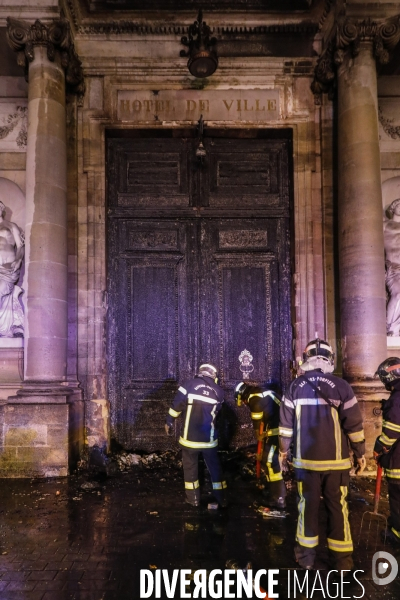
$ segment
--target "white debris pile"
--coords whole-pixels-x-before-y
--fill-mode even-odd
[[[182,465],[181,461],[176,459],[176,453],[169,451],[162,453],[153,453],[140,455],[136,453],[130,453],[124,451],[115,456],[118,466],[121,471],[129,470],[131,467],[139,465],[145,468],[152,468],[165,465],[166,463],[170,464],[173,463],[176,467],[180,468]]]
[[[136,465],[140,464],[141,460],[141,456],[137,454],[134,454],[122,453],[117,456],[117,461],[118,465],[121,470],[124,470],[134,465]]]

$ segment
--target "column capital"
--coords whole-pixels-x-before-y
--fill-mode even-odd
[[[390,61],[390,54],[400,41],[400,15],[381,21],[375,21],[370,19],[358,20],[343,16],[338,19],[326,48],[318,59],[311,88],[315,96],[316,105],[321,102],[321,95],[326,92],[332,97],[335,85],[336,68],[341,65],[347,53],[354,57],[358,55],[362,43],[370,43],[376,60],[383,65]]]
[[[20,66],[24,67],[27,75],[29,70],[29,63],[34,60],[34,48],[38,46],[46,47],[48,59],[53,62],[58,52],[61,64],[65,72],[66,82],[69,91],[84,96],[84,80],[82,66],[74,48],[69,21],[64,18],[54,20],[48,24],[44,24],[40,20],[36,20],[33,24],[12,18],[7,18],[7,36],[10,47],[17,52],[17,61]]]

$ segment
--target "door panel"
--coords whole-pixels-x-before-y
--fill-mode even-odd
[[[234,387],[242,377],[240,369],[239,355],[245,348],[252,353],[254,370],[251,376],[260,381],[272,379],[278,382],[285,380],[287,364],[284,360],[287,356],[286,340],[281,340],[281,313],[286,302],[279,300],[280,283],[287,287],[288,281],[279,282],[279,236],[281,220],[263,219],[235,219],[213,220],[209,219],[202,222],[202,256],[206,294],[200,310],[204,312],[202,332],[207,331],[207,335],[200,338],[210,341],[210,345],[204,349],[205,355],[217,356],[223,380],[228,387]]]
[[[151,451],[167,446],[170,442],[163,434],[165,415],[179,383],[192,376],[201,362],[214,362],[219,369],[235,428],[233,444],[250,443],[252,434],[247,411],[237,411],[233,406],[233,388],[242,377],[238,355],[246,348],[252,355],[254,370],[251,376],[260,381],[273,380],[286,384],[290,379],[289,362],[291,357],[288,162],[289,140],[227,138],[223,135],[205,139],[208,160],[202,165],[195,160],[196,140],[189,137],[149,138],[147,132],[143,138],[108,140],[108,165],[109,214],[108,223],[108,278],[109,300],[108,333],[109,396],[111,404],[112,435],[125,447]]]
[[[109,172],[112,173],[113,185],[109,187],[109,203],[117,206],[152,209],[178,207],[186,207],[190,204],[189,173],[191,153],[187,149],[193,140],[181,139],[151,139],[140,139],[120,140],[116,143],[110,140],[109,145]]]
[[[275,140],[262,140],[256,139],[240,140],[212,139],[205,141],[205,147],[208,154],[202,205],[207,206],[224,206],[238,209],[271,206],[284,206],[288,204],[289,197],[285,187],[289,184],[281,175],[281,171],[287,170],[287,150],[283,141],[279,143]]]

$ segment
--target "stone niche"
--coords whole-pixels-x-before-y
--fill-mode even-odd
[[[17,392],[22,386],[24,375],[24,337],[0,337],[0,477],[46,477],[67,475],[69,455],[71,447],[71,434],[76,428],[70,426],[75,417],[74,405],[68,404],[65,395],[52,396],[44,399],[41,395],[26,397],[17,396]],[[5,205],[5,219],[17,224],[21,230],[25,231],[25,196],[17,184],[4,177],[0,177],[0,199]],[[24,311],[24,282],[25,278],[24,267],[22,267],[17,285],[22,289],[18,301]]]
[[[5,402],[9,396],[15,394],[23,379],[24,363],[24,341],[23,337],[0,337],[0,402]],[[0,177],[0,199],[6,207],[5,212],[5,219],[17,224],[23,232],[25,228],[25,197],[22,191],[18,185],[12,181],[4,177]],[[17,285],[22,289],[18,302],[23,306],[24,274],[24,262]]]

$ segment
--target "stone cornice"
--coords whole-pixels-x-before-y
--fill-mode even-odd
[[[82,24],[77,27],[77,33],[97,35],[106,34],[120,34],[173,35],[182,35],[188,33],[189,25],[181,25],[175,24],[167,25],[145,24],[138,23],[131,21],[120,20],[116,21],[99,22],[93,21],[87,24]],[[254,26],[221,26],[211,27],[212,34],[239,34],[246,35],[276,33],[298,33],[315,34],[318,30],[318,26],[314,24],[297,24]]]
[[[65,72],[66,82],[68,90],[82,96],[84,92],[84,86],[83,73],[80,61],[75,51],[70,29],[69,22],[63,18],[55,20],[48,24],[44,24],[40,20],[36,20],[33,24],[8,17],[7,22],[7,36],[10,47],[17,52],[17,61],[20,66],[24,67],[27,75],[29,64],[34,58],[34,48],[38,46],[47,47],[47,55],[50,61],[54,61],[57,52],[59,54],[61,64]]]
[[[193,13],[181,14],[179,23],[176,13],[174,22],[167,23],[158,16],[158,23],[155,17],[138,19],[137,15],[131,19],[126,18],[116,19],[103,19],[87,14],[81,2],[74,0],[65,0],[65,5],[68,9],[75,32],[82,35],[123,34],[172,35],[180,36],[188,34],[188,30],[193,20]],[[245,24],[239,19],[238,24],[217,26],[212,26],[208,18],[206,23],[210,26],[212,34],[242,34],[246,35],[276,33],[296,33],[317,34],[319,23],[303,19],[289,23],[276,22],[268,25],[251,26]]]
[[[331,38],[324,51],[319,58],[315,70],[315,76],[312,85],[312,90],[315,95],[316,103],[321,103],[321,94],[327,92],[332,94],[334,86],[336,69],[343,61],[346,53],[350,52],[352,56],[357,56],[361,42],[370,42],[376,59],[379,63],[384,64],[388,63],[390,59],[390,53],[400,41],[400,14],[383,21],[374,21],[370,19],[360,21],[343,17],[338,22]]]

